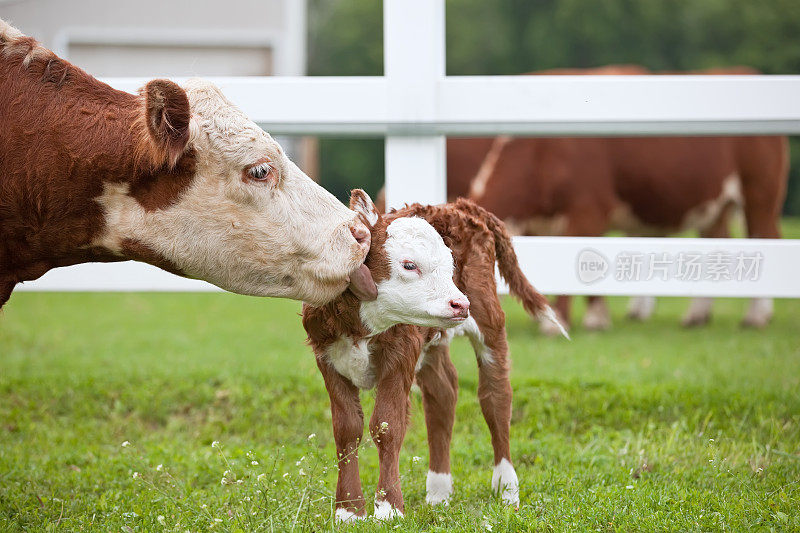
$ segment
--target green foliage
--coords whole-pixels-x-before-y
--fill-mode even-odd
[[[589,67],[618,63],[636,63],[655,70],[685,70],[737,65],[752,66],[768,74],[800,74],[800,3],[796,0],[612,0],[588,2],[581,0],[447,0],[447,72],[451,75],[517,74],[535,70],[564,67]],[[382,4],[373,0],[311,0],[310,5],[309,73],[313,75],[380,75],[382,71]],[[383,183],[383,147],[376,142],[323,139],[321,159],[322,182],[341,198],[346,198],[350,189],[357,186],[376,191]],[[800,140],[792,140],[791,177],[785,212],[800,215]],[[413,39],[413,28],[409,28],[409,39]]]
[[[333,530],[331,501],[336,477],[328,398],[300,324],[298,302],[220,294],[161,294],[15,293],[0,317],[0,531],[184,531]],[[476,395],[477,368],[468,342],[458,338],[452,349],[460,384],[452,457],[456,493],[450,508],[430,508],[424,503],[427,448],[421,398],[413,392],[410,429],[400,456],[407,515],[402,522],[383,525],[368,521],[348,531],[455,531],[622,530],[798,530],[800,524],[800,347],[797,340],[800,301],[778,300],[774,322],[764,331],[740,330],[738,324],[747,304],[741,300],[719,300],[710,327],[685,331],[678,324],[686,299],[660,299],[655,317],[648,323],[626,323],[623,299],[611,299],[615,329],[602,335],[574,329],[573,340],[543,338],[517,303],[504,300],[513,365],[512,455],[521,481],[522,506],[517,513],[503,507],[490,494],[492,452]],[[360,456],[366,495],[372,494],[378,477],[375,448],[367,443]],[[785,228],[788,236],[800,236],[800,223],[794,221]],[[373,394],[363,393],[366,414],[372,412]]]

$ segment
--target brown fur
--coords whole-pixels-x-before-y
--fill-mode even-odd
[[[189,103],[182,89],[168,80],[155,80],[147,84],[139,96],[115,90],[39,45],[34,38],[23,36],[0,19],[0,115],[3,119],[0,135],[0,308],[6,302],[17,283],[38,278],[51,268],[89,261],[113,261],[136,258],[159,264],[164,261],[153,253],[126,255],[91,246],[92,241],[104,231],[105,221],[102,207],[94,200],[102,194],[105,183],[130,183],[131,194],[148,210],[170,206],[191,182],[194,171],[194,154],[184,153],[189,133]]]
[[[504,458],[510,460],[511,387],[509,380],[509,357],[505,331],[505,316],[497,296],[494,269],[496,261],[514,295],[521,299],[526,311],[539,316],[547,307],[546,299],[534,289],[520,271],[509,236],[500,220],[468,200],[463,200],[443,206],[411,205],[382,217],[373,228],[372,248],[365,262],[378,282],[388,271],[387,257],[382,249],[388,223],[399,217],[417,216],[425,219],[439,232],[452,251],[455,263],[454,281],[457,287],[468,296],[472,315],[492,356],[490,360],[479,360],[479,397],[483,413],[491,433],[495,464]],[[409,391],[415,376],[422,390],[428,434],[431,471],[449,473],[449,451],[457,394],[457,374],[449,358],[448,343],[441,330],[405,325],[397,325],[369,339],[377,386],[375,408],[369,427],[379,452],[380,472],[377,490],[385,492],[387,501],[402,512],[404,506],[399,479],[399,450],[405,434],[409,411]],[[337,506],[360,515],[365,513],[365,503],[358,473],[357,451],[363,432],[363,417],[356,387],[328,362],[326,353],[329,346],[344,335],[355,343],[369,335],[359,317],[360,302],[347,292],[329,305],[318,308],[303,306],[303,324],[330,396],[333,427],[339,461],[339,477],[337,485]],[[424,349],[425,360],[418,373],[414,369]],[[381,422],[389,426],[381,431]]]

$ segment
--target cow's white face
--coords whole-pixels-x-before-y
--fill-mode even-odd
[[[101,202],[105,208],[110,227],[132,238],[165,259],[187,276],[205,279],[226,290],[249,295],[287,297],[321,305],[331,300],[348,287],[350,275],[361,266],[369,247],[369,232],[356,215],[308,177],[288,158],[279,144],[227,100],[215,85],[199,80],[189,80],[184,86],[191,110],[187,150],[194,150],[195,174],[190,184],[171,206],[155,210],[145,210],[122,191],[107,186]]]
[[[381,257],[388,264],[379,266],[389,277],[377,282],[378,294],[376,300],[362,302],[360,310],[362,321],[376,332],[385,330],[394,325],[402,323],[426,327],[447,328],[463,323],[469,315],[469,300],[456,286],[453,280],[454,268],[452,253],[436,230],[424,219],[416,217],[402,217],[394,220],[386,227],[386,236]],[[374,210],[370,200],[366,207],[367,212]],[[361,204],[356,203],[354,207],[361,212]]]

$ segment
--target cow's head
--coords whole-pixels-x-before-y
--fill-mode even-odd
[[[372,233],[372,247],[365,263],[368,267],[377,285],[377,299],[362,302],[360,312],[362,320],[375,332],[383,331],[396,324],[403,323],[427,327],[448,328],[462,323],[469,316],[469,300],[456,286],[453,280],[454,266],[452,253],[436,230],[424,219],[416,217],[393,217],[380,215],[368,195],[363,190],[354,190],[351,195],[350,207],[360,214]]]
[[[370,245],[370,232],[355,214],[309,178],[286,155],[280,145],[232,104],[215,85],[201,80],[188,80],[182,88],[168,80],[154,80],[142,89],[141,128],[137,158],[160,163],[167,169],[156,172],[147,195],[126,186],[107,185],[100,201],[106,213],[110,237],[125,254],[130,248],[140,253],[129,254],[169,268],[184,275],[203,279],[230,291],[250,295],[288,297],[321,306],[345,290],[353,277],[355,293],[368,297],[375,296],[371,277],[358,274]],[[158,180],[172,180],[172,186],[157,186]]]

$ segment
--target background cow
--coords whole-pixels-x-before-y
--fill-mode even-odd
[[[340,294],[353,279],[353,289],[366,298],[375,290],[362,264],[369,247],[369,232],[356,215],[310,179],[289,160],[280,146],[225,98],[217,87],[196,79],[182,87],[166,80],[152,80],[136,96],[115,90],[62,59],[0,19],[0,294],[0,308],[8,299],[16,283],[38,278],[51,268],[91,261],[116,261],[132,259],[148,262],[177,274],[204,279],[230,291],[251,295],[288,297],[322,304]]]
[[[500,136],[496,138],[452,138],[447,140],[447,180],[448,202],[466,196],[503,219],[515,235],[600,236],[611,230],[620,230],[631,236],[665,236],[685,230],[697,230],[702,237],[729,237],[729,218],[736,207],[744,208],[749,238],[780,238],[779,219],[788,177],[788,140],[784,137],[647,137],[625,138],[515,138]],[[554,69],[530,74],[545,75],[643,75],[651,72],[637,65],[611,65],[592,69]],[[589,297],[583,325],[589,329],[607,329],[611,323],[607,307],[602,297]],[[742,324],[761,328],[771,320],[772,300],[763,298],[753,299]],[[686,326],[702,325],[710,320],[711,298],[695,298],[681,322]],[[631,299],[628,317],[642,321],[654,312],[655,298],[639,297]],[[663,72],[658,74],[735,75],[759,74],[749,67],[729,67],[687,72]],[[570,296],[559,296],[555,306],[562,320],[569,324]],[[383,190],[375,204],[382,210],[385,206]],[[546,333],[556,334],[550,323],[542,323]]]

